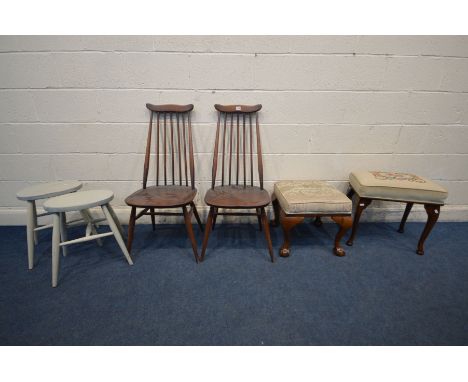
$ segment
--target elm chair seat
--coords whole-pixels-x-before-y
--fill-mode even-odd
[[[62,181],[43,183],[38,184],[27,187],[19,191],[16,195],[19,200],[28,201],[43,199],[65,194],[73,192],[78,190],[82,187],[82,183],[78,181],[73,180],[69,181]]]
[[[163,208],[180,207],[191,203],[194,199],[197,193],[196,189],[189,186],[183,186],[172,185],[168,186],[153,186],[138,190],[125,199],[127,205],[144,208],[148,207]]]
[[[255,186],[243,186],[231,185],[229,186],[219,186],[209,190],[205,195],[205,203],[210,206],[221,208],[259,208],[267,206],[271,200],[267,191]]]
[[[283,181],[275,183],[274,188],[274,195],[275,199],[273,203],[275,215],[275,226],[280,222],[283,229],[284,237],[284,241],[280,249],[280,256],[287,257],[290,255],[290,232],[293,227],[302,222],[307,218],[313,217],[317,226],[321,225],[321,217],[326,216],[330,217],[334,222],[338,224],[339,229],[335,237],[334,254],[338,256],[345,256],[345,252],[340,245],[340,240],[352,224],[351,214],[352,212],[352,202],[347,196],[326,182],[310,180],[311,181]]]
[[[58,196],[47,200],[43,205],[45,210],[49,212],[62,212],[77,211],[94,207],[106,204],[112,200],[114,196],[113,192],[108,190],[89,190]]]
[[[27,220],[26,225],[28,256],[28,267],[30,270],[34,268],[34,246],[38,244],[38,231],[44,229],[53,227],[50,225],[38,226],[38,218],[49,215],[47,212],[38,214],[37,210],[36,201],[41,199],[45,199],[56,196],[71,193],[77,191],[82,187],[81,181],[71,180],[66,181],[58,181],[45,183],[41,183],[29,186],[17,192],[16,196],[20,200],[27,202]],[[86,211],[82,211],[82,216],[85,221],[92,220],[92,216]],[[64,246],[63,251],[64,255],[66,255],[66,249]],[[64,215],[64,223],[66,226],[66,218]]]
[[[143,216],[150,216],[154,232],[156,228],[156,216],[183,216],[195,260],[198,264],[198,251],[191,220],[193,214],[201,230],[202,226],[194,201],[197,191],[195,187],[195,171],[193,141],[191,123],[191,113],[194,105],[177,105],[173,104],[155,105],[147,103],[146,107],[150,112],[143,173],[143,187],[130,195],[124,200],[131,208],[127,244],[128,251],[131,251],[136,221]],[[153,147],[155,152],[154,159],[155,186],[149,186],[148,181],[151,153]],[[161,211],[161,209],[171,209],[176,208],[175,212]],[[143,209],[137,213],[137,208]]]
[[[420,255],[424,255],[424,243],[439,217],[440,209],[448,195],[448,191],[436,183],[426,178],[414,174],[398,172],[376,171],[356,171],[351,173],[349,177],[350,185],[350,189],[348,193],[350,197],[355,193],[357,194],[357,203],[351,235],[347,242],[348,245],[353,245],[361,214],[368,205],[374,200],[380,200],[400,202],[406,202],[406,207],[398,231],[403,234],[405,223],[414,204],[423,204],[428,216],[426,224],[419,241],[416,253]]]
[[[110,204],[114,196],[113,192],[109,190],[88,190],[59,196],[48,199],[44,204],[44,209],[53,216],[52,255],[52,286],[56,287],[58,282],[59,266],[59,248],[69,245],[94,240],[98,241],[102,238],[108,236],[114,236],[129,265],[134,265],[123,240],[123,230],[117,217]],[[64,223],[64,217],[66,212],[75,211],[87,211],[87,208],[100,207],[111,230],[105,233],[98,233],[90,220],[86,229],[86,236],[71,240],[67,240],[66,227]]]

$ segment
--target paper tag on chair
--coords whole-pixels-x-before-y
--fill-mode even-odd
[[[237,111],[241,111],[241,106],[236,106],[235,109]]]

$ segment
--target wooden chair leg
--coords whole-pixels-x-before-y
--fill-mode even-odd
[[[202,247],[202,252],[200,258],[200,262],[204,260],[206,249],[208,244],[209,236],[210,235],[213,223],[214,215],[214,207],[210,207],[210,208],[205,228],[205,232]]]
[[[52,287],[56,287],[58,282],[58,278],[60,261],[60,215],[57,213],[53,213],[53,222],[52,245]]]
[[[274,195],[272,198],[273,199],[272,202],[274,214],[274,219],[271,223],[271,224],[273,227],[277,227],[279,225],[279,221],[280,217],[279,218],[280,212],[280,206],[278,201]]]
[[[197,222],[201,232],[203,232],[203,226],[194,202],[191,202],[190,205]]]
[[[155,221],[155,210],[154,208],[150,208],[151,216],[152,225],[152,229],[154,232],[156,228]]]
[[[360,218],[362,213],[367,206],[371,203],[372,199],[364,198],[358,198],[357,205],[356,209],[353,223],[351,236],[350,237],[346,243],[348,246],[352,246],[353,244]]]
[[[317,227],[321,227],[323,224],[323,223],[320,216],[316,216],[318,217],[315,217],[313,224]]]
[[[427,213],[428,217],[425,227],[421,235],[416,253],[419,255],[424,255],[424,243],[438,219],[440,212],[440,205],[425,204],[424,207]]]
[[[256,210],[258,222],[260,232],[261,230],[262,232],[262,212],[260,208],[257,208]]]
[[[214,207],[213,218],[212,227],[211,225],[211,230],[214,230],[215,227],[218,214],[218,208]]]
[[[286,216],[281,208],[280,213],[280,221],[283,231],[284,237],[284,241],[280,249],[279,253],[281,257],[288,257],[290,254],[290,230],[295,226],[303,221],[305,217],[299,216]]]
[[[27,201],[27,222],[26,226],[27,236],[28,261],[28,268],[31,270],[34,266],[34,244],[35,246],[34,237],[34,230],[35,226],[34,222],[34,218],[35,202],[33,201]]]
[[[260,211],[261,215],[261,221],[263,224],[264,231],[271,260],[274,264],[275,260],[273,250],[270,233],[269,226],[268,216],[266,214],[265,209],[263,206]]]
[[[60,228],[61,238],[61,242],[66,242],[67,240],[67,234],[66,217],[65,212],[61,212],[60,214],[59,212],[60,222]],[[66,246],[62,246],[62,252],[63,256],[67,256],[67,250]]]
[[[136,216],[136,207],[132,207],[131,209],[131,213],[129,221],[128,234],[127,243],[127,247],[129,254],[131,251],[134,233],[135,224]]]
[[[404,233],[404,228],[406,221],[413,206],[413,203],[409,202],[406,205],[405,209],[398,231],[400,233]]]
[[[342,217],[336,216],[331,216],[332,220],[336,222],[339,226],[339,229],[335,237],[334,247],[333,251],[335,255],[341,257],[346,255],[344,254],[346,254],[344,250],[340,245],[340,241],[349,228],[351,227],[353,223],[352,218],[351,216],[340,216]]]
[[[193,210],[193,208],[189,213],[186,206],[183,206],[182,208],[186,227],[189,238],[191,242],[192,247],[195,258],[196,263],[200,262],[199,261],[197,249],[197,245],[193,230],[193,229],[191,221],[191,214]]]

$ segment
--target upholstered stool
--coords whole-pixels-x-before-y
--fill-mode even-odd
[[[354,240],[361,215],[364,209],[374,200],[381,200],[407,203],[399,228],[397,232],[404,233],[404,226],[413,204],[423,204],[428,216],[427,222],[420,238],[416,253],[420,255],[424,255],[424,250],[423,246],[425,241],[439,217],[440,209],[448,195],[447,190],[430,180],[413,174],[393,172],[373,171],[361,171],[357,172],[352,172],[349,177],[350,185],[350,190],[347,197],[351,197],[356,193],[358,197],[351,236],[347,242],[347,245],[353,245]]]
[[[290,230],[296,225],[300,223],[306,218],[311,217],[315,217],[315,225],[321,225],[320,217],[328,216],[339,225],[339,230],[335,238],[334,253],[338,256],[344,256],[345,252],[340,245],[340,240],[352,224],[351,214],[352,210],[352,201],[347,196],[335,188],[322,181],[281,181],[274,185],[273,205],[275,214],[275,226],[280,222],[284,233],[284,242],[280,250],[280,256],[285,257],[290,256]]]
[[[46,183],[42,183],[27,187],[19,191],[16,195],[18,199],[27,202],[27,222],[26,226],[27,234],[28,260],[28,265],[29,269],[33,269],[34,265],[34,246],[38,244],[38,240],[37,231],[52,227],[51,224],[38,227],[37,218],[49,215],[48,212],[37,214],[36,202],[37,200],[44,199],[77,191],[82,187],[82,183],[74,180],[71,181],[59,181]],[[64,247],[64,256],[66,253]]]
[[[123,230],[110,204],[114,196],[113,192],[106,190],[89,190],[55,197],[48,200],[44,203],[44,209],[53,215],[52,255],[52,286],[57,287],[59,268],[59,248],[62,246],[94,240],[113,235],[129,264],[134,265],[123,240]],[[93,227],[91,223],[88,223],[85,237],[67,241],[66,232],[63,231],[63,227],[64,213],[72,211],[79,211],[86,210],[93,207],[101,207],[107,221],[111,230],[110,232],[98,234]]]

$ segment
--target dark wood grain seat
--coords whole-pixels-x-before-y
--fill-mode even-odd
[[[182,186],[173,185],[169,186],[153,186],[138,190],[126,198],[125,201],[128,205],[143,208],[147,207],[162,208],[166,208],[179,207],[191,203],[197,194],[197,190],[187,186]]]
[[[143,176],[143,187],[126,198],[125,202],[131,207],[128,232],[127,247],[130,253],[132,244],[136,220],[145,215],[151,216],[153,230],[155,230],[155,216],[183,216],[189,238],[191,242],[195,259],[198,264],[197,245],[191,223],[191,216],[194,215],[201,230],[203,231],[200,218],[195,205],[193,201],[196,195],[195,180],[194,155],[190,113],[193,109],[193,105],[178,105],[174,104],[158,105],[147,103],[146,107],[150,112],[150,116],[145,156]],[[150,163],[150,154],[153,140],[155,151],[155,164],[156,186],[147,186]],[[168,208],[181,208],[182,212],[157,211]],[[135,212],[137,208],[144,208],[139,213]],[[156,120],[156,127],[153,126],[153,120]]]
[[[264,208],[270,203],[270,197],[263,187],[263,164],[259,120],[258,113],[263,105],[223,105],[215,104],[215,108],[218,112],[218,117],[213,155],[212,178],[211,187],[205,195],[205,203],[211,207],[208,215],[200,260],[203,261],[207,247],[210,233],[215,226],[218,215],[231,216],[257,216],[260,230],[264,230],[271,261],[274,262],[274,257],[270,235],[268,217]],[[252,209],[256,212],[245,212],[231,211],[223,212],[219,209],[247,210]],[[255,182],[260,186],[254,186],[254,166],[258,175]],[[220,171],[220,179],[216,178]],[[219,156],[221,160],[218,164]]]
[[[259,208],[267,206],[271,200],[268,192],[258,187],[229,185],[227,186],[219,186],[209,190],[205,196],[205,203],[211,206],[222,208],[231,208],[233,209],[238,208],[242,209],[247,208]]]

